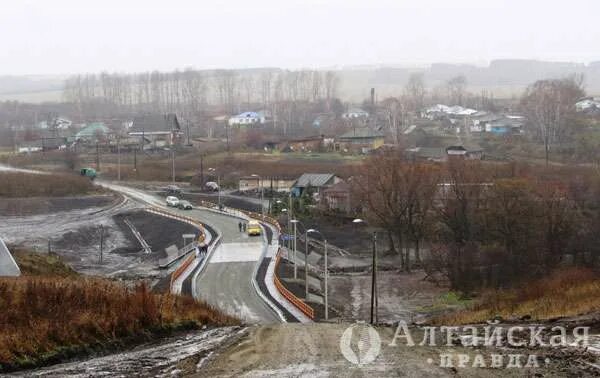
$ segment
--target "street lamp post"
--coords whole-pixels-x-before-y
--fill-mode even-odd
[[[377,309],[378,305],[377,294],[377,234],[375,230],[372,234],[372,275],[371,296],[370,319],[370,323],[373,324],[376,322],[377,316]],[[365,220],[359,219],[354,219],[352,223],[359,224],[366,224]]]
[[[295,226],[293,226],[294,230],[293,249],[293,253],[294,273],[294,279],[297,279],[297,262],[296,258],[297,246],[297,224],[299,221],[293,218],[290,222]]]
[[[325,320],[328,320],[328,249],[328,245],[327,241],[321,232],[317,230],[313,229],[306,230],[306,236],[308,240],[308,233],[316,233],[320,235],[323,239],[324,245],[324,298],[325,316]],[[308,271],[307,266],[308,266],[306,258],[305,265],[305,270]],[[307,295],[308,293],[308,285],[307,287]]]
[[[218,197],[218,209],[221,210],[221,191],[220,178],[220,174],[217,170],[216,168],[209,168],[209,172],[212,172],[216,174],[217,176]]]
[[[257,177],[259,181],[259,185],[261,190],[261,214],[264,219],[264,187],[262,182],[262,178],[260,175],[256,174],[252,174],[251,177]]]
[[[284,245],[289,251],[290,247],[290,243],[287,237],[287,233],[283,233],[285,237],[284,241]],[[288,227],[289,225],[289,213],[288,209],[284,208],[283,207],[280,211],[281,213],[285,213],[287,215],[288,221]],[[280,203],[281,203],[281,201],[277,201]],[[285,231],[287,232],[287,230]]]

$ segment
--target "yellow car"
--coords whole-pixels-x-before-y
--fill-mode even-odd
[[[254,220],[252,220],[248,222],[247,228],[247,232],[248,236],[257,236],[261,235],[261,228],[259,222]]]

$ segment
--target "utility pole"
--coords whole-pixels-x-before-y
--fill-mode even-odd
[[[327,240],[324,240],[324,266],[325,264],[324,273],[324,286],[325,284],[324,292],[324,296],[325,316],[325,320],[328,320],[328,255]]]
[[[294,234],[293,249],[293,253],[294,273],[294,279],[297,279],[297,262],[296,258],[297,248],[297,225],[298,221],[294,219],[293,223],[294,225]]]
[[[308,300],[309,289],[308,284],[308,257],[309,239],[308,232],[306,232],[305,235],[305,258],[304,262],[305,276],[305,299]]]
[[[118,181],[121,181],[121,164],[120,145],[120,136],[118,136],[117,139],[117,143],[118,167]]]
[[[273,178],[271,175],[270,180],[270,191],[269,202],[268,213],[270,214],[272,211],[273,192]]]
[[[104,238],[104,226],[102,225],[100,225],[100,258],[99,260],[101,264],[103,261],[103,256]]]
[[[203,160],[203,156],[201,153],[200,158],[200,183],[202,189],[204,186],[204,177]]]
[[[373,247],[372,260],[372,277],[371,300],[371,304],[370,323],[374,325],[377,320],[376,318],[377,314],[377,285],[376,281],[377,267],[377,250],[376,246],[377,240],[377,236],[376,232],[373,232],[373,239],[372,237],[373,244],[372,249]]]
[[[172,183],[175,184],[175,152],[174,145],[171,146],[172,150]]]
[[[99,149],[99,145],[97,140],[96,142],[96,170],[99,171],[100,171],[100,164]]]
[[[137,149],[134,149],[134,172],[137,172]]]

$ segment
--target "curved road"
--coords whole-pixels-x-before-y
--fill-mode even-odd
[[[193,210],[189,215],[203,221],[220,231],[222,236],[221,243],[213,253],[204,271],[195,283],[198,297],[231,315],[237,316],[247,323],[278,323],[279,319],[257,294],[251,282],[255,270],[261,259],[265,246],[262,237],[249,237],[244,233],[239,232],[238,223],[240,219],[206,210]]]
[[[266,248],[262,237],[249,237],[244,233],[240,232],[238,226],[239,219],[234,217],[203,209],[196,209],[189,211],[185,211],[169,208],[169,211],[182,214],[206,224],[217,230],[221,233],[221,243],[212,254],[204,270],[195,283],[197,296],[201,299],[227,313],[238,317],[248,324],[267,324],[280,322],[279,318],[257,294],[252,284],[253,275]],[[164,199],[137,189],[114,184],[102,182],[101,184],[111,189],[138,200],[154,206],[164,207]]]

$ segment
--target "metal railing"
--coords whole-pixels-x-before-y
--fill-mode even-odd
[[[280,293],[285,298],[303,313],[311,319],[314,320],[314,309],[299,298],[285,287],[281,282],[278,277],[277,272],[281,259],[280,250],[277,254],[275,266],[274,281],[275,286]]]

